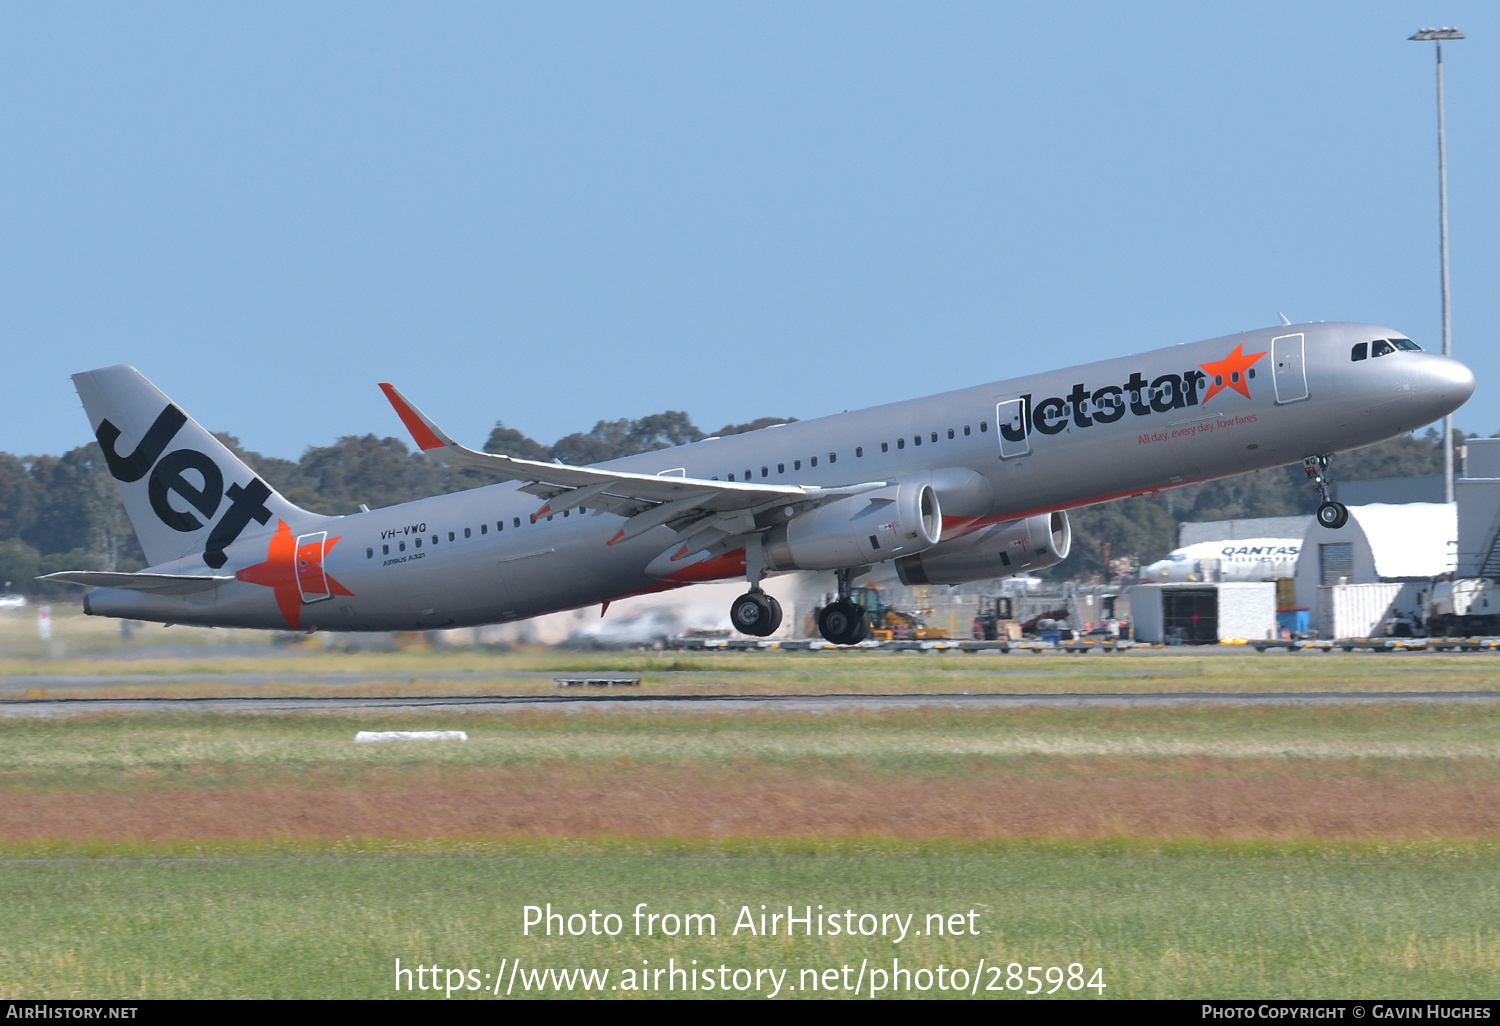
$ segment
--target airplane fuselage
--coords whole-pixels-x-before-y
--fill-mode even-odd
[[[1297,462],[1309,456],[1351,449],[1416,429],[1450,412],[1472,392],[1473,376],[1461,364],[1436,354],[1406,351],[1355,361],[1353,346],[1403,335],[1374,325],[1331,322],[1265,329],[1058,370],[1033,373],[937,395],[627,457],[601,466],[637,473],[774,484],[835,485],[930,478],[941,499],[945,541],[990,524]],[[232,543],[226,567],[241,579],[197,594],[166,597],[101,587],[87,599],[93,613],[186,623],[301,630],[399,630],[502,622],[704,580],[743,577],[743,549],[674,571],[660,559],[677,537],[665,526],[613,545],[622,517],[585,508],[531,519],[543,502],[509,482],[341,517],[307,516],[307,522],[289,525],[284,555],[297,556],[308,537],[327,532],[317,573],[279,578],[264,535]],[[202,572],[202,560],[189,556],[159,568],[165,572]],[[1025,350],[1009,359],[1024,371]]]

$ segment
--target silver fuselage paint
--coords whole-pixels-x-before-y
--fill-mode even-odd
[[[1401,352],[1353,363],[1353,344],[1403,335],[1372,324],[1327,323],[1265,329],[991,383],[922,398],[632,456],[601,465],[639,473],[678,473],[693,477],[831,486],[861,482],[930,479],[940,492],[946,539],[987,524],[1274,467],[1383,440],[1433,422],[1460,406],[1473,390],[1473,377],[1463,365],[1435,353]],[[323,558],[324,571],[350,594],[302,604],[298,621],[290,625],[268,587],[242,581],[190,596],[164,596],[99,588],[88,596],[91,613],[203,625],[336,631],[403,630],[503,622],[705,579],[743,576],[736,559],[722,559],[678,579],[655,577],[645,569],[673,545],[674,533],[664,526],[621,544],[605,544],[620,530],[621,517],[589,511],[529,519],[543,502],[508,482],[341,517],[306,516],[289,527],[295,536],[324,530],[338,539]],[[1244,354],[1265,353],[1251,365],[1247,398],[1228,383],[1204,401],[1212,384],[1199,384],[1190,398],[1167,382],[1155,396],[1101,417],[1092,396],[1130,381],[1187,375],[1228,357],[1237,345]],[[1022,396],[1040,422],[1002,455],[996,408],[1011,413]],[[1301,335],[1306,398],[1295,366],[1276,369],[1272,341]],[[266,538],[262,536],[231,545],[226,572],[267,560]],[[202,568],[197,555],[153,569],[187,573]],[[1086,392],[1091,398],[1081,412],[1066,401]]]

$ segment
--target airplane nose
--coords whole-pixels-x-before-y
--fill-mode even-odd
[[[1449,357],[1438,357],[1430,371],[1433,387],[1446,398],[1454,403],[1455,409],[1470,398],[1475,388],[1475,379],[1473,373],[1467,366],[1456,360]]]
[[[1471,396],[1475,388],[1475,379],[1472,371],[1464,364],[1454,359],[1437,354],[1426,354],[1423,360],[1421,393],[1427,416],[1433,420],[1449,415],[1463,405]]]

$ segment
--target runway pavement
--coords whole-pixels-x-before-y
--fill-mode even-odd
[[[547,708],[577,711],[669,711],[730,712],[785,711],[806,712],[929,707],[966,708],[1000,708],[1030,706],[1184,706],[1491,703],[1500,702],[1500,691],[1426,692],[1397,691],[1285,693],[1281,692],[1235,693],[1179,692],[1092,694],[835,694],[813,695],[632,695],[333,697],[138,698],[124,699],[56,698],[0,700],[0,717],[44,717],[107,713],[188,712],[246,714],[305,712],[503,711]]]

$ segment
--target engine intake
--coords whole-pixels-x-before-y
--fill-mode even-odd
[[[769,531],[763,544],[768,569],[777,571],[842,569],[890,560],[926,550],[938,544],[941,536],[942,518],[938,496],[930,483],[900,483],[887,488],[843,499],[803,514]]]
[[[1071,528],[1066,512],[1055,511],[995,526],[939,545],[917,554],[908,555],[894,561],[899,577],[904,585],[955,584],[1006,576],[1056,565],[1067,557],[1071,544]]]

